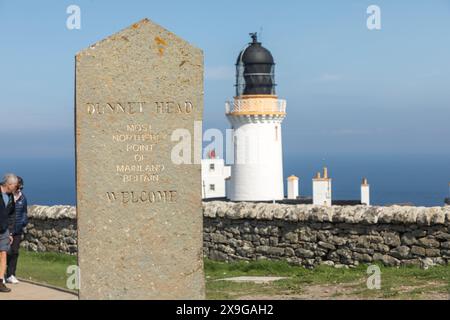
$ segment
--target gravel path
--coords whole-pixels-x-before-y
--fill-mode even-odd
[[[79,298],[74,294],[73,294],[50,288],[34,284],[23,282],[19,284],[15,285],[8,284],[7,286],[13,290],[9,293],[0,293],[0,300],[76,300]]]

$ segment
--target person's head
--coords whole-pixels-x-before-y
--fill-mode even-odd
[[[3,191],[9,194],[16,192],[19,186],[19,181],[18,177],[14,174],[10,173],[5,175],[1,184],[3,188]]]
[[[23,190],[24,186],[24,182],[22,178],[23,177],[17,176],[18,180],[18,189],[16,190],[21,190],[19,191]]]

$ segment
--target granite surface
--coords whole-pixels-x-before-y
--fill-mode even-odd
[[[202,255],[202,216],[200,163],[195,162],[194,156],[201,156],[201,124],[203,109],[203,52],[146,18],[76,54],[76,124],[78,255],[81,276],[80,299],[204,299],[204,281]],[[182,154],[191,160],[178,165],[173,159],[174,148],[180,142],[172,137],[175,130],[181,130],[186,138],[190,137],[189,146]],[[200,136],[193,131],[200,122]]]

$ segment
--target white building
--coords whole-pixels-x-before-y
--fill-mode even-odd
[[[332,206],[332,180],[328,176],[328,169],[324,167],[323,172],[323,178],[319,171],[316,176],[313,180],[313,205]]]
[[[233,102],[226,102],[226,115],[233,129],[234,162],[231,168],[230,190],[228,196],[231,201],[268,201],[284,199],[284,189],[282,155],[282,122],[286,115],[286,101],[278,99],[275,93],[274,68],[274,61],[270,52],[262,46],[257,40],[256,34],[252,34],[253,41],[239,54],[237,62],[237,74],[236,95]]]
[[[202,189],[202,199],[221,198],[226,198],[226,180],[230,177],[230,173],[231,169],[230,166],[225,166],[223,159],[202,159],[201,163]]]

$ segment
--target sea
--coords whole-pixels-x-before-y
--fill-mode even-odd
[[[310,154],[304,155],[284,156],[284,170],[285,178],[293,174],[300,178],[299,193],[303,196],[311,196],[312,190],[311,178],[326,165],[332,180],[333,199],[346,200],[360,200],[360,186],[363,176],[368,179],[371,189],[371,201],[373,205],[409,204],[419,206],[443,206],[445,197],[449,197],[450,167],[450,155],[370,155],[364,154],[342,155],[320,155]],[[24,190],[26,194],[30,205],[76,205],[75,158],[41,158],[31,159],[27,158],[15,159],[0,158],[0,173],[13,172],[23,177],[25,184]]]

